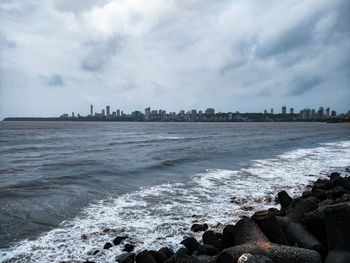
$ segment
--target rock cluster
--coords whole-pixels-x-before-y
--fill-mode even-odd
[[[191,227],[192,232],[203,232],[201,243],[189,235],[180,243],[184,246],[174,253],[171,249],[164,247],[158,250],[144,250],[137,254],[131,252],[134,247],[125,245],[124,253],[116,257],[116,261],[122,263],[225,263],[268,263],[272,262],[279,263],[318,263],[322,262],[331,263],[350,263],[350,177],[341,177],[339,173],[332,173],[328,179],[319,179],[312,185],[312,189],[303,193],[300,197],[292,199],[285,190],[278,193],[277,199],[281,207],[280,209],[273,208],[255,212],[250,218],[246,217],[241,219],[234,225],[226,225],[221,233],[210,230],[206,224],[196,224]],[[120,244],[123,238],[118,236],[112,243]],[[103,248],[108,249],[112,244],[107,242]]]

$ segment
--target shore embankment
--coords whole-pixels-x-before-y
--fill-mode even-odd
[[[319,179],[308,187],[300,196],[293,198],[288,194],[288,190],[279,192],[275,199],[279,205],[279,209],[274,207],[266,210],[257,211],[250,217],[243,217],[235,224],[225,226],[222,231],[209,229],[205,222],[199,222],[191,226],[191,230],[197,234],[202,232],[202,238],[198,240],[192,236],[186,236],[181,243],[182,247],[177,252],[168,247],[163,247],[158,250],[145,250],[134,253],[134,244],[125,236],[117,236],[111,241],[101,245],[101,250],[109,249],[115,246],[122,246],[124,253],[115,256],[115,262],[126,263],[182,263],[186,262],[197,263],[218,263],[249,262],[256,263],[260,262],[309,263],[325,262],[330,263],[343,263],[350,262],[350,177],[343,177],[339,172],[333,172],[326,178]],[[100,253],[99,249],[93,253]],[[88,260],[84,262],[94,262]]]

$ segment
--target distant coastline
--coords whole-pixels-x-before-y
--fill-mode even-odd
[[[254,113],[245,113],[243,114],[239,114],[239,117],[229,119],[225,116],[221,116],[220,114],[216,114],[215,116],[211,116],[204,120],[203,119],[199,120],[184,119],[168,120],[157,119],[153,120],[146,120],[143,118],[136,118],[132,116],[110,117],[93,117],[89,116],[83,117],[84,116],[76,117],[6,117],[1,121],[67,121],[90,122],[320,122],[335,123],[350,122],[350,119],[344,117],[342,118],[320,119],[311,119],[305,120],[298,118],[297,114],[292,115],[274,114],[267,114],[271,116],[266,116],[266,114]]]

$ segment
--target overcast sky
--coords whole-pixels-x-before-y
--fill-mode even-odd
[[[92,103],[97,111],[109,104],[112,110],[119,108],[127,112],[136,109],[142,110],[146,107],[176,111],[213,107],[218,111],[261,112],[265,109],[275,108],[275,112],[281,112],[281,106],[294,107],[298,112],[301,108],[326,106],[341,112],[350,110],[350,0],[267,1],[224,0],[33,0],[0,0],[0,117],[11,116],[55,116],[72,111],[86,115]]]

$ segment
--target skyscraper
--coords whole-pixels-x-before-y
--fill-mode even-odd
[[[330,109],[328,106],[326,109],[326,116],[324,117],[329,118],[330,116]]]
[[[274,114],[274,109],[272,107],[270,110],[270,114]]]
[[[117,109],[117,117],[120,117],[120,109]]]
[[[290,114],[294,114],[294,108],[290,108]]]
[[[151,111],[150,107],[146,108],[145,109],[145,120],[148,121],[150,117],[150,109]]]
[[[286,106],[282,106],[282,114],[286,114],[286,108],[287,110]]]
[[[91,103],[90,108],[90,116],[93,116],[93,105]]]
[[[109,116],[110,116],[110,106],[106,106],[106,115]]]

